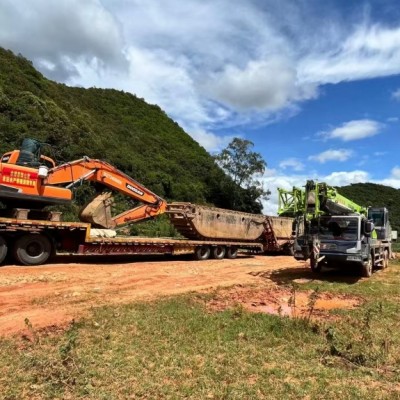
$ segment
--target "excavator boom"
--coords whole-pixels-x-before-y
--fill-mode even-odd
[[[100,194],[82,210],[81,215],[82,220],[106,228],[113,228],[117,226],[150,218],[162,213],[166,210],[166,202],[158,196],[132,178],[105,161],[93,159],[87,157],[56,166],[51,158],[41,155],[41,143],[32,139],[25,139],[22,144],[21,149],[6,153],[0,159],[0,200],[7,204],[10,208],[14,207],[40,209],[48,205],[69,203],[72,199],[72,189],[85,181],[100,183],[104,186],[125,195],[142,204],[137,207],[126,211],[114,217],[110,214],[112,201],[110,194]]]
[[[160,197],[155,194],[132,178],[105,161],[84,157],[84,158],[60,165],[50,170],[48,176],[45,181],[45,185],[66,185],[69,190],[85,181],[97,182],[109,188],[125,195],[143,204],[135,208],[126,211],[114,217],[111,216],[111,206],[112,204],[111,195],[102,193],[98,196],[81,210],[80,217],[82,221],[91,223],[105,228],[111,228],[131,222],[136,222],[153,217],[164,212],[166,208],[166,202]]]

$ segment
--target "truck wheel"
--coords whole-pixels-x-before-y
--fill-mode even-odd
[[[362,263],[362,276],[365,277],[370,277],[372,276],[373,266],[372,258],[373,257],[369,256],[368,260]]]
[[[235,259],[237,257],[238,253],[238,248],[236,247],[228,247],[226,251],[226,258],[231,259]]]
[[[4,239],[5,238],[0,237],[0,264],[2,263],[7,255],[8,248],[7,243]]]
[[[41,234],[27,234],[18,238],[15,243],[14,250],[14,256],[16,261],[24,265],[38,265],[42,264],[46,262],[50,256],[52,250],[52,246],[50,240],[45,236]]]
[[[200,246],[195,249],[195,253],[194,253],[196,261],[197,260],[207,260],[209,257],[211,252],[210,247],[206,246]]]
[[[388,267],[389,263],[389,255],[388,250],[385,250],[384,253],[382,265],[382,269],[386,269]]]
[[[216,246],[212,248],[212,257],[215,259],[222,259],[225,257],[226,249],[224,246]]]
[[[310,264],[312,272],[317,273],[319,273],[320,272],[322,267],[321,263],[318,263],[315,259],[311,258],[310,260]]]

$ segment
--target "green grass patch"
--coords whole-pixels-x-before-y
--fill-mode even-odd
[[[357,310],[337,312],[337,318],[315,322],[247,312],[239,305],[233,309],[215,313],[207,312],[205,303],[210,300],[210,295],[189,294],[149,303],[143,303],[94,309],[91,317],[71,324],[67,330],[57,333],[37,332],[30,322],[26,321],[30,336],[0,340],[0,392],[3,399],[182,399],[272,399],[322,398],[326,399],[349,398],[400,398],[400,319],[398,279],[398,265],[392,264],[391,268],[374,275],[371,279],[349,284],[318,281],[319,291],[356,293],[365,297],[366,303]],[[296,290],[312,286],[317,283],[297,284]]]

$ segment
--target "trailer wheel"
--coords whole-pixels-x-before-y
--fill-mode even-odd
[[[362,276],[365,277],[370,277],[372,276],[373,266],[372,256],[370,255],[369,254],[368,260],[362,263]]]
[[[237,257],[238,253],[238,248],[236,247],[228,247],[226,251],[226,258],[231,259],[235,259]]]
[[[286,255],[290,256],[294,256],[294,247],[293,243],[286,243],[283,248],[283,253]]]
[[[211,251],[210,247],[206,246],[200,246],[195,249],[195,253],[194,253],[196,261],[197,260],[206,260],[209,258]]]
[[[224,246],[216,246],[212,248],[212,257],[215,259],[222,259],[225,257],[226,249]]]
[[[45,236],[41,234],[27,234],[18,238],[15,243],[14,250],[14,256],[16,261],[24,265],[38,265],[42,264],[46,262],[50,256],[52,249],[52,245],[49,239]]]
[[[8,246],[7,243],[4,238],[0,237],[0,265],[3,262],[7,255],[8,250]]]

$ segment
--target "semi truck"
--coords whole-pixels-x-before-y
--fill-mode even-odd
[[[105,161],[84,157],[80,159],[58,165],[49,157],[42,154],[43,144],[33,139],[25,139],[20,149],[7,152],[0,158],[0,200],[4,206],[0,211],[0,263],[10,260],[25,265],[39,265],[45,263],[54,254],[116,255],[171,254],[192,253],[197,260],[204,260],[212,257],[216,259],[235,258],[240,249],[253,254],[284,249],[285,237],[293,220],[286,218],[270,217],[187,203],[169,203],[132,178]],[[183,238],[149,238],[117,235],[115,229],[130,223],[146,220],[166,213]],[[73,189],[85,181],[93,182],[98,190],[95,197],[79,212],[79,222],[64,222],[59,211],[49,211],[49,206],[71,203],[73,199]],[[113,216],[113,197],[110,190],[127,196],[140,205]]]
[[[294,217],[293,232],[295,238],[293,246],[294,257],[298,260],[310,260],[310,265],[313,272],[320,272],[323,266],[334,267],[348,267],[353,264],[359,267],[363,276],[370,277],[374,269],[388,267],[388,261],[391,256],[391,230],[388,210],[384,207],[364,207],[359,205],[339,194],[335,188],[326,184],[308,180],[304,190],[295,187],[292,191],[279,190],[279,215],[290,215]]]

